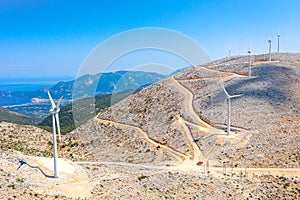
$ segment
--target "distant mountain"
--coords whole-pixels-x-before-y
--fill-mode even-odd
[[[36,121],[33,117],[19,113],[11,111],[5,108],[1,107],[0,108],[0,122],[9,122],[19,124],[35,124],[36,122]]]
[[[62,81],[51,87],[49,89],[53,98],[57,99],[63,96],[63,100],[62,105],[66,105],[75,99],[79,99],[107,94],[118,93],[118,92],[130,89],[136,90],[137,89],[141,89],[165,77],[165,75],[150,72],[136,71],[118,71],[116,72],[101,73],[94,75],[84,75],[73,81]],[[41,122],[44,118],[48,116],[49,112],[50,103],[48,99],[47,92],[48,89],[44,88],[36,91],[26,91],[10,92],[0,91],[0,106],[4,106],[9,110],[22,113],[37,118]],[[73,96],[73,91],[76,91],[74,97]]]
[[[157,73],[138,71],[118,71],[114,72],[101,73],[94,75],[85,75],[77,79],[75,87],[77,96],[76,97],[77,99],[92,96],[104,94],[116,93],[128,89],[135,89],[139,88],[144,85],[148,85],[154,83],[166,76]],[[9,106],[13,105],[33,103],[37,101],[39,103],[45,99],[49,99],[46,92],[48,89],[41,89],[36,91],[22,91],[12,92],[0,91],[0,106]],[[53,97],[54,98],[58,98],[63,96],[65,100],[71,100],[74,88],[75,80],[70,81],[62,81],[58,83],[49,89]],[[92,89],[96,87],[96,90]]]

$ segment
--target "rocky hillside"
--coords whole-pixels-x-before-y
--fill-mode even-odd
[[[102,109],[109,107],[136,92],[136,90],[126,90],[124,91],[113,94],[109,94],[92,97],[85,98],[77,100],[74,102],[65,106],[61,107],[59,114],[60,118],[60,123],[61,133],[64,134],[70,132],[75,129],[77,124],[82,124],[95,116],[95,113],[91,112],[90,113],[85,110],[87,104],[90,107],[95,107],[95,112],[98,112],[97,113]],[[43,121],[39,123],[39,127],[40,127],[46,130],[51,131],[52,129],[52,115],[48,115]],[[78,109],[84,111],[82,112],[76,112],[81,114],[80,118],[81,120],[77,122],[76,126],[74,121],[73,114],[73,104],[76,104],[77,108]]]
[[[27,115],[16,112],[14,112],[2,107],[0,107],[0,122],[10,122],[20,124],[35,124],[36,122],[35,118],[31,117],[32,116],[27,116]]]
[[[46,157],[53,157],[53,144],[52,133],[36,127],[28,125],[21,125],[10,123],[4,122],[0,122],[0,151],[7,152],[17,151],[21,152],[26,155]],[[88,153],[79,140],[75,138],[70,138],[66,139],[64,138],[62,143],[58,143],[58,147],[59,157],[64,158],[75,160],[79,160],[92,159],[91,155],[89,156],[84,155]]]
[[[299,118],[300,92],[300,54],[281,53],[273,56],[273,60],[269,62],[266,55],[252,56],[252,73],[249,79],[247,75],[248,69],[248,56],[226,58],[204,65],[191,68],[160,81],[148,87],[111,107],[100,112],[96,119],[91,120],[73,132],[70,136],[78,136],[99,161],[121,161],[137,163],[177,164],[187,161],[209,160],[216,166],[222,166],[228,162],[231,166],[254,167],[300,167],[299,135],[300,129]],[[229,94],[243,94],[242,96],[231,101],[231,121],[232,127],[230,137],[226,134],[227,114],[226,96],[219,83],[223,83]]]
[[[300,54],[277,54],[270,63],[264,55],[253,56],[252,78],[245,76],[247,69],[247,57],[236,57],[219,60],[205,65],[192,68],[169,77],[138,92],[108,108],[101,110],[97,116],[63,137],[63,142],[58,144],[59,158],[67,158],[59,161],[60,178],[47,177],[38,171],[37,166],[49,176],[53,175],[52,144],[52,134],[39,128],[2,122],[0,126],[0,199],[209,199],[299,199],[299,140]],[[219,83],[224,84],[229,94],[243,94],[243,96],[232,100],[231,131],[230,135],[226,132],[227,112],[226,96]],[[27,162],[19,170],[21,160]]]

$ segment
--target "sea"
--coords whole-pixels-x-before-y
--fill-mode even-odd
[[[39,78],[33,77],[35,78],[0,78],[0,91],[14,92],[19,91],[36,91],[40,89],[46,88],[50,88],[56,84],[61,81],[68,81],[73,79],[73,77],[49,77],[45,78],[43,77]]]

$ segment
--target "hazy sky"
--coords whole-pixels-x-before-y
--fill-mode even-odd
[[[222,1],[206,0],[184,0],[180,1],[170,0],[150,0],[146,1],[140,0],[117,1],[111,0],[85,1],[49,0],[0,0],[0,78],[2,77],[74,76],[81,64],[89,53],[94,47],[108,38],[123,31],[135,28],[148,27],[160,27],[172,29],[183,33],[194,39],[203,46],[210,56],[214,59],[226,56],[226,51],[230,44],[233,54],[245,54],[251,40],[253,53],[265,53],[268,49],[267,39],[272,38],[273,50],[276,50],[275,36],[279,27],[281,35],[281,51],[300,52],[300,16],[299,12],[300,0],[226,0]],[[120,68],[131,66],[131,57],[121,63],[117,62]],[[177,62],[173,64],[176,68],[180,67]]]

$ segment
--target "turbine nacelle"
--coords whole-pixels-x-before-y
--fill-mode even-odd
[[[277,38],[281,37],[280,36],[279,30],[278,28],[277,34]]]
[[[50,108],[49,112],[52,114],[54,114],[59,113],[60,109],[61,108],[55,108],[57,107],[53,108]]]

